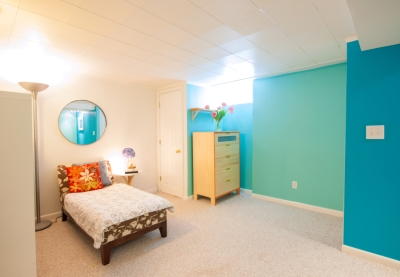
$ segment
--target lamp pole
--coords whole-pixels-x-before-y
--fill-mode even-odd
[[[40,198],[39,175],[39,170],[38,153],[37,130],[37,93],[42,91],[48,88],[47,84],[38,83],[30,82],[19,82],[18,84],[25,89],[31,92],[32,98],[32,108],[33,130],[33,136],[35,165],[35,172],[36,206],[36,217],[35,232],[40,231],[49,227],[52,225],[52,222],[48,220],[41,220],[40,215]]]

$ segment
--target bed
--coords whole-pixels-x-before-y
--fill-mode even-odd
[[[93,239],[95,248],[100,249],[102,264],[107,265],[110,261],[111,249],[116,246],[129,241],[153,230],[159,229],[162,238],[167,236],[167,210],[173,213],[173,206],[170,202],[163,198],[134,188],[125,184],[114,182],[111,167],[108,161],[104,161],[106,169],[102,171],[101,175],[103,179],[111,180],[110,184],[99,189],[82,192],[71,193],[70,188],[71,183],[67,180],[70,178],[69,170],[75,165],[58,165],[58,180],[60,191],[60,199],[62,210],[62,221],[70,220],[75,223],[88,235]]]

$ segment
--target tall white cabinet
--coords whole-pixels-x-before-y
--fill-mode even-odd
[[[1,171],[0,178],[0,217],[1,221],[0,236],[0,276],[36,276],[35,222],[34,219],[34,157],[32,135],[31,94],[4,92],[0,92],[0,167]]]
[[[216,206],[216,199],[235,191],[240,195],[240,132],[193,132],[193,163],[194,185],[194,198],[196,201],[199,195],[209,197],[212,205]]]

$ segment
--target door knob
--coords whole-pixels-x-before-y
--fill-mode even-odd
[[[180,153],[180,152],[179,148],[177,151],[176,149],[176,153]]]

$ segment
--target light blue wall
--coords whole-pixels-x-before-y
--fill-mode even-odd
[[[344,244],[356,248],[394,259],[400,260],[400,45],[381,48],[361,52],[358,42],[348,43],[347,55],[348,59],[347,81],[346,162],[344,216]],[[366,125],[385,125],[385,140],[366,140]]]
[[[252,187],[253,193],[307,204],[342,211],[343,207],[345,139],[345,106],[346,84],[346,63],[311,70],[268,78],[256,79],[254,83],[253,100],[253,182]],[[292,181],[298,181],[298,189],[292,189]]]
[[[252,165],[252,151],[251,147],[252,143],[252,104],[240,104],[238,105],[234,105],[235,110],[233,114],[227,114],[221,122],[221,126],[222,130],[239,130],[241,133],[241,188],[251,189],[252,177],[251,171]],[[193,195],[193,172],[192,149],[192,132],[210,132],[215,131],[216,123],[212,121],[211,114],[206,112],[199,112],[194,121],[191,120],[191,113],[190,108],[196,107],[203,108],[204,103],[203,102],[204,97],[203,95],[207,90],[207,89],[193,85],[187,85],[187,122],[188,166],[188,196]],[[225,100],[229,103],[229,99]]]

